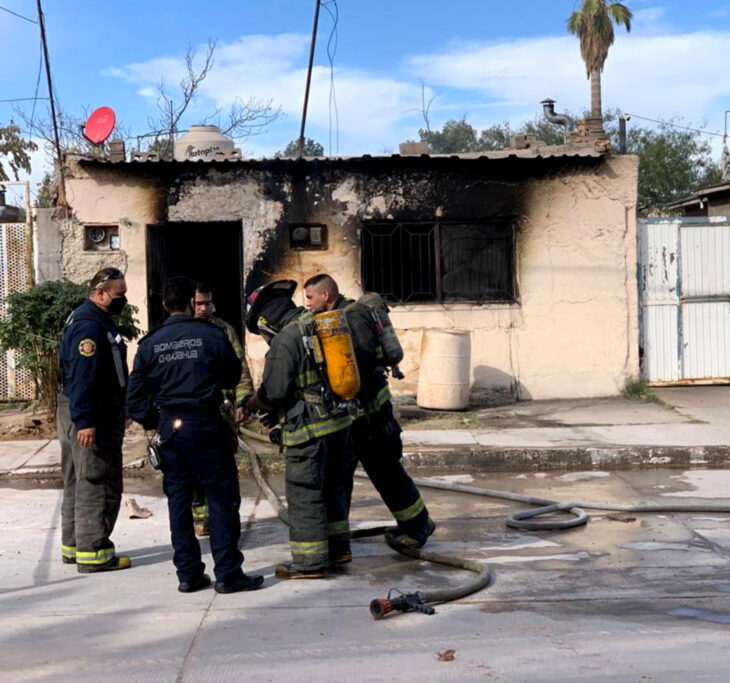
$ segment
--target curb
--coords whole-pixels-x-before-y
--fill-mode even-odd
[[[567,448],[563,447],[521,448],[476,448],[468,446],[447,448],[409,447],[404,450],[403,463],[410,468],[446,468],[454,470],[514,471],[575,470],[587,471],[596,470],[642,468],[660,468],[725,467],[730,466],[730,446],[717,446],[671,447],[588,447]]]
[[[402,463],[410,469],[440,468],[453,471],[514,472],[559,470],[570,471],[614,470],[638,468],[717,468],[730,467],[730,446],[656,447],[577,447],[497,448],[464,446],[409,446],[404,449]],[[0,472],[0,479],[16,478],[20,479],[61,478],[61,466],[39,468],[19,468],[15,470]],[[137,478],[156,475],[156,471],[146,468],[141,459],[124,464],[124,476]]]

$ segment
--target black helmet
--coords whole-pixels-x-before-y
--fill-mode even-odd
[[[248,296],[245,320],[247,330],[254,334],[259,334],[258,323],[262,308],[271,300],[278,297],[283,296],[291,298],[297,287],[296,281],[292,280],[278,280],[257,288]]]

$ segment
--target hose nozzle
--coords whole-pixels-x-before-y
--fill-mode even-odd
[[[373,599],[370,604],[370,612],[374,619],[378,620],[382,619],[388,614],[393,611],[403,611],[401,612],[416,611],[430,615],[436,614],[434,608],[424,604],[424,594],[420,592],[413,592],[415,593],[402,594],[392,598]]]

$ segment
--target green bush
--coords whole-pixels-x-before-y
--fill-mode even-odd
[[[0,320],[0,350],[14,350],[16,354],[16,367],[30,371],[34,380],[40,405],[55,417],[59,382],[59,343],[67,316],[89,296],[88,286],[75,284],[67,280],[46,281],[30,291],[11,294],[6,300],[9,311],[5,319]],[[128,340],[137,338],[140,333],[134,316],[138,308],[128,305],[120,316],[116,316],[114,320],[123,336]]]

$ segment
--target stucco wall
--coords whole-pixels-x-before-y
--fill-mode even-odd
[[[76,163],[69,163],[67,170],[66,190],[68,202],[72,210],[68,218],[61,222],[62,262],[63,276],[75,282],[88,282],[100,268],[110,266],[117,267],[126,273],[129,301],[140,309],[137,315],[140,328],[146,333],[147,321],[146,250],[145,246],[146,226],[158,222],[160,214],[160,181],[152,175],[131,175],[113,167],[89,170]],[[84,227],[85,223],[103,223],[119,225],[120,250],[84,251]],[[131,352],[136,351],[136,344],[131,344]]]
[[[359,226],[365,220],[470,220],[509,214],[517,215],[516,273],[519,302],[508,304],[423,304],[393,307],[392,317],[407,353],[402,367],[408,378],[392,387],[403,393],[416,393],[422,331],[432,326],[472,330],[472,393],[509,392],[525,398],[581,397],[617,394],[627,377],[638,374],[638,348],[635,246],[636,233],[635,212],[638,163],[634,156],[570,165],[555,161],[551,168],[527,169],[501,164],[488,167],[454,161],[440,169],[404,164],[393,168],[376,163],[328,168],[306,165],[258,168],[186,166],[163,179],[128,167],[84,169],[76,167],[69,182],[69,199],[76,218],[67,225],[64,237],[64,270],[73,279],[90,276],[104,259],[79,252],[82,222],[119,221],[123,251],[115,255],[127,269],[131,301],[140,306],[141,321],[146,322],[144,225],[159,222],[241,220],[243,234],[245,291],[271,279],[288,276],[301,283],[316,272],[331,272],[344,292],[354,296],[361,292]],[[288,225],[299,222],[322,223],[328,227],[327,251],[293,251],[288,248]],[[259,338],[247,339],[247,352],[257,377],[266,348]],[[295,296],[297,303],[304,303],[300,289]]]

